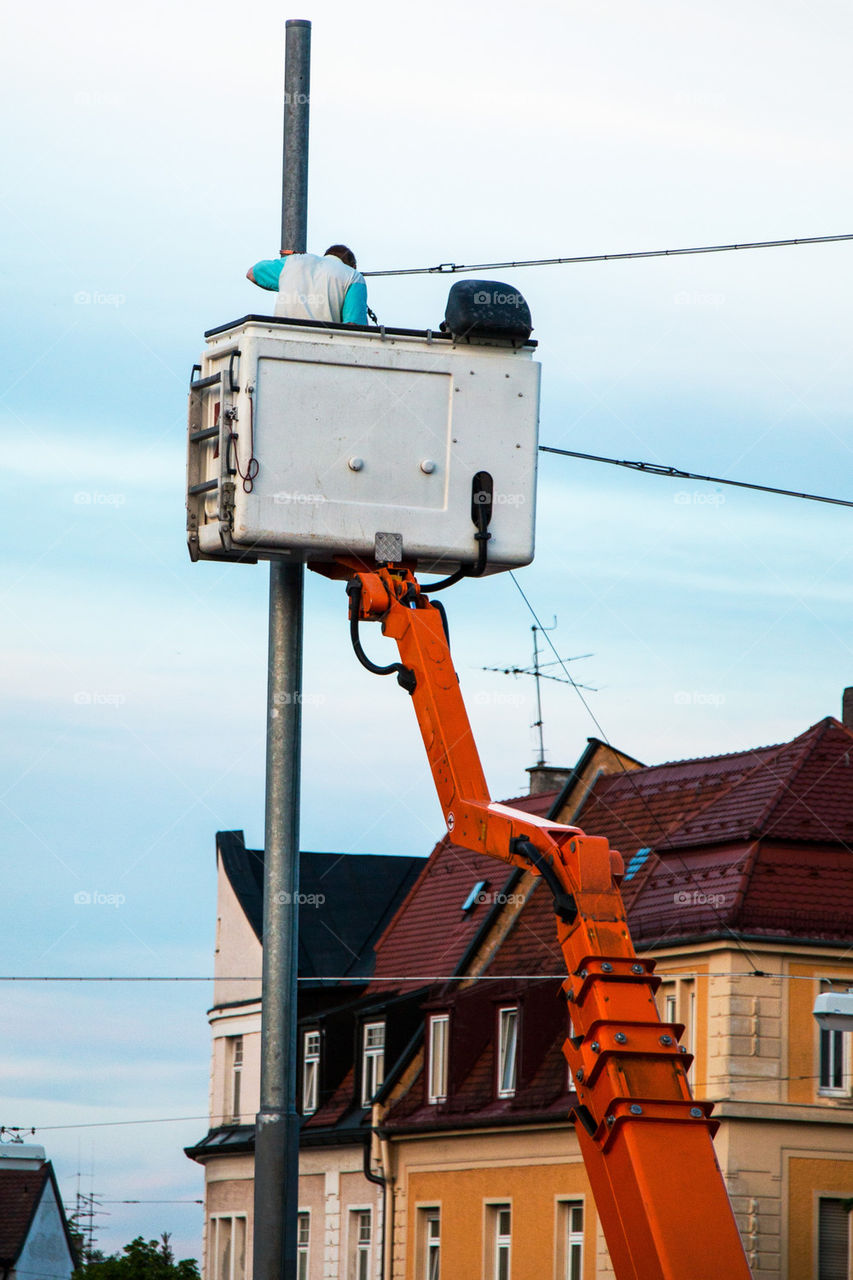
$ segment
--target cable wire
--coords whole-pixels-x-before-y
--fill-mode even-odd
[[[543,452],[612,465],[654,475],[720,484],[839,506],[853,507],[853,500],[849,500],[797,491],[766,485],[689,472],[667,465],[636,461],[622,460],[544,445],[540,445],[539,450]]]
[[[510,576],[532,616],[542,632],[555,657],[559,661],[568,680],[578,695],[604,741],[613,753],[625,777],[629,779],[636,795],[649,815],[659,828],[665,841],[668,833],[666,828],[656,813],[652,809],[633,776],[634,771],[626,768],[620,754],[613,746],[560,656],[548,632],[542,625],[532,605],[520,585],[514,572],[510,570]],[[713,903],[711,905],[719,925],[732,939],[737,949],[751,965],[756,976],[763,973],[735,931],[726,921]],[[669,856],[674,856],[680,864],[690,883],[698,884],[688,866],[675,850],[668,850]]]
[[[365,277],[381,277],[426,274],[452,274],[485,270],[493,270],[662,257],[717,253],[753,249],[840,242],[853,240],[853,233],[834,235],[748,242],[670,249],[663,249],[536,259],[472,264],[441,263],[433,266],[369,271],[362,272]]]

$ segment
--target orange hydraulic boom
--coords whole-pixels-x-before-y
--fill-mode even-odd
[[[712,1104],[693,1100],[687,1078],[691,1057],[678,1043],[683,1026],[659,1021],[653,994],[661,981],[653,975],[654,962],[636,957],[618,885],[623,861],[604,839],[491,801],[449,649],[441,607],[430,601],[409,570],[391,566],[375,570],[354,561],[342,563],[333,576],[347,576],[353,643],[363,664],[382,674],[396,672],[399,683],[410,692],[448,828],[457,844],[543,876],[554,895],[557,933],[569,976],[563,986],[574,1034],[565,1040],[564,1053],[576,1082],[577,1100],[572,1117],[618,1280],[749,1280],[750,1273],[712,1141],[718,1123],[711,1119]],[[397,641],[401,662],[381,669],[366,659],[358,639],[358,621],[381,621],[383,633]]]

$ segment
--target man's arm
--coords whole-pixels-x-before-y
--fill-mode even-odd
[[[349,286],[345,295],[342,308],[342,323],[367,325],[367,287],[363,277],[359,276]]]
[[[277,260],[261,260],[249,269],[246,274],[246,278],[260,287],[269,290],[278,290],[279,284],[279,278],[285,264],[284,257]]]

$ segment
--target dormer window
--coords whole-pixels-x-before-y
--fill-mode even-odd
[[[518,1008],[514,1006],[500,1008],[498,1018],[498,1097],[505,1098],[511,1097],[515,1094],[516,1084],[518,1027]]]
[[[302,1111],[304,1115],[309,1115],[317,1111],[319,1100],[320,1031],[306,1031],[303,1038],[303,1070]]]
[[[362,1071],[362,1106],[368,1106],[384,1079],[385,1022],[365,1023],[363,1030]]]
[[[486,888],[488,882],[484,880],[476,882],[462,905],[462,911],[465,913],[473,909],[475,905],[484,900],[483,892]]]
[[[430,1016],[428,1026],[428,1078],[429,1086],[428,1099],[430,1104],[437,1104],[445,1101],[447,1097],[448,1079],[448,1046],[449,1016],[444,1014]]]

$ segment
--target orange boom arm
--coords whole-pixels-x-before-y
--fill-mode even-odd
[[[392,568],[367,571],[353,563],[348,588],[354,644],[366,666],[382,673],[396,671],[399,682],[410,692],[448,829],[458,844],[543,876],[554,894],[558,938],[569,976],[564,986],[574,1033],[563,1046],[578,1092],[572,1117],[618,1280],[749,1280],[750,1273],[713,1145],[712,1104],[693,1100],[687,1078],[691,1058],[678,1043],[683,1026],[660,1022],[654,999],[653,961],[638,959],[633,947],[618,886],[623,861],[604,838],[587,836],[579,829],[538,818],[491,801],[446,638],[442,609],[427,598],[409,570]],[[363,656],[357,636],[358,621],[381,621],[383,633],[397,641],[401,663],[378,669]]]

